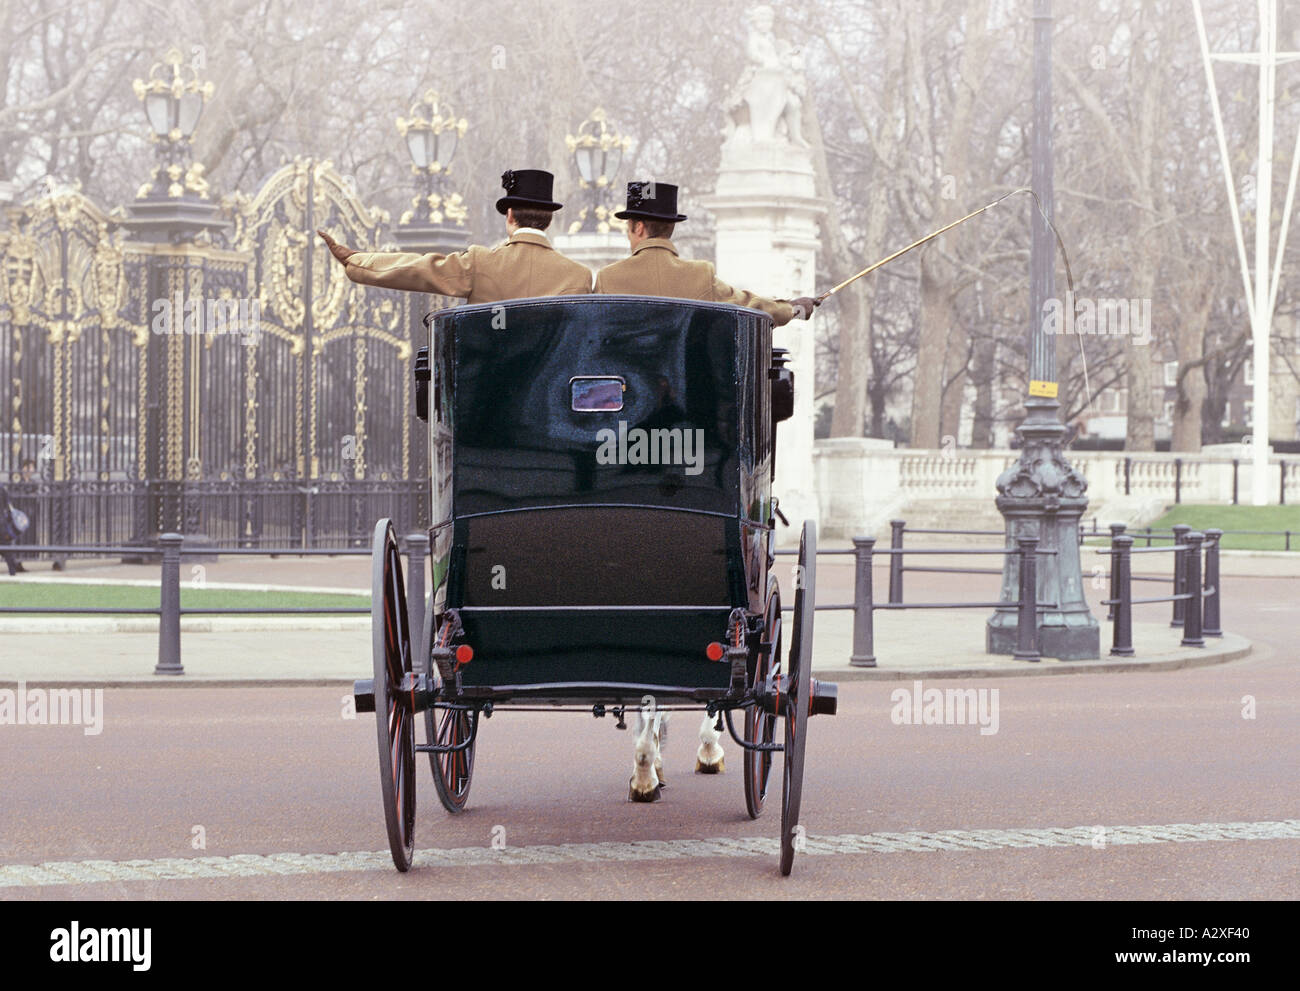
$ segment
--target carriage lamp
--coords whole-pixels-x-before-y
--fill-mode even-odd
[[[149,78],[133,80],[133,92],[142,103],[160,159],[150,182],[141,187],[136,198],[157,197],[179,198],[192,194],[206,200],[208,185],[203,176],[203,164],[190,161],[190,144],[207,100],[213,95],[213,83],[200,79],[197,65],[186,65],[179,49],[173,47],[149,71]]]
[[[589,200],[574,223],[570,226],[569,233],[581,231],[595,231],[606,233],[622,224],[613,217],[613,210],[600,201],[612,185],[624,154],[630,146],[630,139],[617,133],[602,108],[597,107],[579,126],[576,135],[566,135],[566,146],[573,156],[581,188],[588,191]]]
[[[428,89],[421,100],[410,107],[409,117],[399,117],[396,122],[397,131],[405,139],[407,150],[412,162],[412,172],[421,179],[420,193],[412,200],[412,208],[402,215],[400,223],[406,225],[416,222],[439,224],[449,220],[462,227],[468,214],[458,193],[444,195],[440,190],[441,181],[447,176],[459,141],[468,128],[468,120],[456,116],[443,102],[437,92]]]

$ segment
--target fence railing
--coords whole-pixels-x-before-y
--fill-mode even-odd
[[[1036,601],[1038,557],[1058,554],[1056,550],[1038,548],[1038,537],[1019,537],[1015,548],[905,548],[904,533],[966,535],[1003,534],[999,531],[908,529],[904,520],[891,521],[891,548],[878,550],[875,537],[854,537],[852,549],[818,550],[818,556],[854,556],[855,572],[853,602],[815,605],[816,610],[853,612],[853,644],[849,664],[855,667],[877,667],[874,645],[874,614],[875,610],[938,609],[1017,609],[1015,659],[1034,662],[1041,659],[1037,613],[1059,604]],[[1110,525],[1111,549],[1097,551],[1111,558],[1107,621],[1113,621],[1112,656],[1132,656],[1132,606],[1167,602],[1172,604],[1171,627],[1183,627],[1181,646],[1205,647],[1205,636],[1222,637],[1219,547],[1223,531],[1212,528],[1202,533],[1182,524],[1173,526],[1172,546],[1138,548],[1122,523]],[[155,615],[159,617],[159,651],[155,675],[182,675],[180,621],[184,615],[216,615],[369,614],[370,607],[302,607],[188,608],[180,606],[180,568],[184,538],[177,534],[163,534],[151,554],[161,565],[160,600],[157,608],[33,606],[0,607],[0,614]],[[1018,598],[998,601],[905,602],[903,576],[907,571],[958,574],[1002,574],[1001,569],[905,565],[905,556],[1018,556]],[[425,566],[429,545],[427,534],[419,533],[406,536],[408,618],[413,643],[421,642],[424,618]],[[1175,554],[1172,595],[1133,599],[1132,582],[1170,580],[1158,577],[1132,575],[1132,555],[1163,552]],[[281,556],[369,556],[367,548],[240,548],[238,555]],[[141,547],[65,545],[23,546],[24,550],[66,555],[140,555]],[[887,601],[876,602],[873,567],[876,554],[890,558]],[[183,547],[185,557],[230,554],[230,549],[193,545]],[[798,553],[792,549],[776,551],[779,556]],[[1149,534],[1146,539],[1165,539],[1159,534]]]
[[[1128,529],[1126,524],[1108,524],[1108,532],[1101,531],[1097,519],[1093,518],[1091,522],[1091,530],[1081,524],[1080,531],[1080,542],[1087,538],[1113,536],[1115,532],[1128,532],[1136,540],[1145,540],[1145,547],[1151,547],[1153,540],[1165,540],[1174,539],[1179,526],[1184,526],[1185,530],[1191,529],[1182,524],[1174,525],[1167,529],[1154,529],[1149,526]],[[1292,540],[1293,536],[1300,540],[1300,531],[1286,530],[1229,530],[1215,529],[1222,537],[1245,536],[1278,536],[1284,538],[1284,551],[1293,551]]]
[[[200,535],[213,545],[233,550],[261,547],[368,547],[374,519],[390,518],[416,530],[427,522],[428,481],[419,479],[230,479],[222,480],[157,481],[78,479],[62,481],[33,480],[5,482],[11,503],[28,515],[32,526],[19,546],[24,553],[67,545],[127,546],[134,555],[155,543],[160,519],[176,519],[190,538]]]
[[[369,615],[372,607],[322,606],[298,606],[196,608],[181,606],[180,565],[183,551],[185,557],[230,554],[232,550],[207,546],[184,545],[184,538],[178,534],[162,534],[148,556],[159,558],[161,569],[159,606],[146,608],[51,606],[0,606],[0,614],[105,615],[150,615],[159,617],[159,650],[154,675],[180,675],[185,674],[181,659],[181,617],[189,615]],[[408,621],[413,643],[421,642],[424,622],[425,570],[429,546],[428,534],[418,533],[406,536]],[[370,548],[240,548],[236,554],[269,557],[371,556]],[[41,551],[56,555],[140,556],[142,547],[66,545],[22,545],[24,552]]]
[[[853,651],[849,664],[858,667],[877,667],[874,649],[874,611],[878,609],[941,608],[1017,608],[1017,645],[1012,656],[1017,660],[1040,661],[1037,615],[1038,609],[1055,608],[1056,603],[1035,602],[1037,556],[1057,552],[1037,549],[1037,538],[1019,537],[1017,548],[975,549],[905,548],[905,533],[944,535],[1004,535],[1003,531],[909,528],[902,519],[891,523],[891,547],[885,550],[875,548],[876,537],[854,537],[852,550],[819,551],[819,555],[852,554],[855,558],[855,587],[853,604],[817,606],[821,610],[854,609]],[[1171,596],[1132,598],[1132,581],[1170,581],[1166,578],[1132,575],[1131,555],[1148,549],[1133,549],[1134,536],[1125,533],[1125,524],[1111,524],[1112,549],[1098,552],[1112,557],[1109,598],[1101,603],[1108,606],[1107,620],[1113,622],[1112,656],[1133,656],[1131,606],[1165,602],[1172,603],[1171,627],[1183,627],[1181,646],[1205,647],[1205,636],[1222,637],[1219,544],[1224,531],[1212,527],[1202,533],[1183,523],[1172,527],[1172,546],[1149,548],[1154,552],[1168,551],[1176,555]],[[1002,569],[905,565],[906,555],[958,556],[974,554],[1019,555],[1019,597],[1014,601],[904,603],[904,573],[909,572],[1002,575]],[[889,555],[888,597],[885,603],[875,602],[873,562],[877,554]],[[1148,539],[1162,539],[1160,534],[1151,534]],[[795,554],[792,549],[777,554]]]
[[[875,537],[854,537],[854,549],[818,551],[818,555],[853,555],[855,559],[855,580],[854,603],[848,604],[816,605],[816,610],[854,610],[853,648],[849,663],[856,667],[877,667],[874,649],[874,610],[993,608],[1016,607],[1017,613],[1015,659],[1033,662],[1041,661],[1037,610],[1058,607],[1056,602],[1037,602],[1037,557],[1057,555],[1057,550],[1038,548],[1038,537],[1019,537],[1016,548],[907,549],[901,546],[904,521],[894,521],[894,547],[877,550]],[[1019,590],[1017,599],[996,601],[922,602],[904,603],[902,597],[902,571],[907,570],[971,574],[1002,574],[996,569],[903,566],[904,554],[953,556],[984,555],[1018,555]],[[875,602],[873,562],[876,554],[890,555],[890,585],[888,602]],[[926,530],[913,532],[940,533],[979,533],[983,531],[948,531]],[[783,550],[777,554],[795,554],[794,550]]]
[[[1180,646],[1205,647],[1205,636],[1221,637],[1221,577],[1219,563],[1219,546],[1222,532],[1211,527],[1203,533],[1181,524],[1175,526],[1175,543],[1169,546],[1133,548],[1134,537],[1123,532],[1122,524],[1113,526],[1111,550],[1097,552],[1111,557],[1110,596],[1104,602],[1110,609],[1107,618],[1113,620],[1113,636],[1111,654],[1115,656],[1132,656],[1132,606],[1140,604],[1172,603],[1171,626],[1184,628]],[[1172,553],[1176,556],[1173,571],[1173,591],[1171,595],[1136,598],[1132,597],[1132,581],[1169,581],[1164,578],[1131,575],[1132,554]],[[1204,572],[1201,564],[1204,549]]]
[[[1185,469],[1191,472],[1199,472],[1202,465],[1217,464],[1228,464],[1226,460],[1189,459],[1185,464],[1183,457],[1170,460],[1152,461],[1125,456],[1122,463],[1123,495],[1131,495],[1134,482],[1134,468],[1160,476],[1167,476],[1172,465],[1174,500],[1177,505],[1181,503]],[[1279,469],[1279,505],[1286,505],[1288,470],[1294,468],[1295,464],[1284,459],[1278,461]],[[1232,505],[1239,505],[1239,479],[1241,459],[1233,457],[1230,461],[1232,468]]]

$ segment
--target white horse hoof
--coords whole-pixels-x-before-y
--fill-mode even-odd
[[[719,743],[720,735],[715,726],[714,719],[706,715],[701,725],[699,735],[701,743],[697,752],[696,773],[711,774],[722,773],[725,769],[724,752]]]
[[[638,790],[635,786],[634,779],[630,779],[629,784],[628,802],[651,803],[660,800],[663,786],[662,783],[655,785],[647,791]]]

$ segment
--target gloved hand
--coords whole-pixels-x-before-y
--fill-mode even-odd
[[[789,301],[794,310],[796,318],[804,320],[810,319],[814,309],[820,305],[821,300],[811,297],[800,297]]]
[[[348,258],[352,255],[356,253],[356,250],[348,248],[340,244],[329,235],[323,231],[318,229],[317,232],[327,245],[333,256],[341,263],[346,264]]]

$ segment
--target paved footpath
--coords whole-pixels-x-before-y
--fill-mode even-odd
[[[371,648],[369,617],[187,617],[182,622],[183,676],[153,676],[158,654],[157,620],[146,617],[101,617],[29,618],[0,616],[0,684],[59,682],[118,684],[197,685],[218,683],[333,684],[370,676]],[[824,610],[817,615],[813,668],[820,678],[839,681],[933,677],[1012,676],[1181,668],[1236,660],[1250,653],[1249,631],[1230,632],[1200,648],[1180,647],[1181,630],[1169,628],[1167,605],[1138,607],[1133,632],[1136,657],[1110,658],[1111,623],[1100,621],[1101,653],[1099,660],[1022,662],[984,652],[984,628],[990,609],[878,611],[875,616],[876,668],[852,667],[852,613]],[[182,584],[202,582],[209,587],[245,587],[368,592],[370,581],[369,557],[276,558],[224,555],[216,561],[182,565]],[[4,582],[46,583],[87,581],[157,586],[158,565],[124,565],[113,561],[73,560],[62,573],[36,562],[21,579],[0,579],[0,606],[4,601]],[[907,574],[905,601],[993,601],[999,596],[997,575]],[[1224,554],[1225,595],[1231,596],[1233,577],[1300,575],[1300,554],[1241,553]],[[848,556],[825,556],[819,560],[818,601],[823,604],[848,603],[853,597],[853,559]],[[1104,617],[1106,559],[1084,548],[1085,587],[1096,616]],[[992,566],[994,558],[931,556],[912,560],[930,567]],[[1138,566],[1142,574],[1167,579],[1173,555],[1143,555]],[[873,571],[877,602],[888,587],[888,563],[879,558]],[[1137,596],[1169,594],[1162,581],[1135,585]],[[780,578],[792,560],[783,556],[774,568]]]

